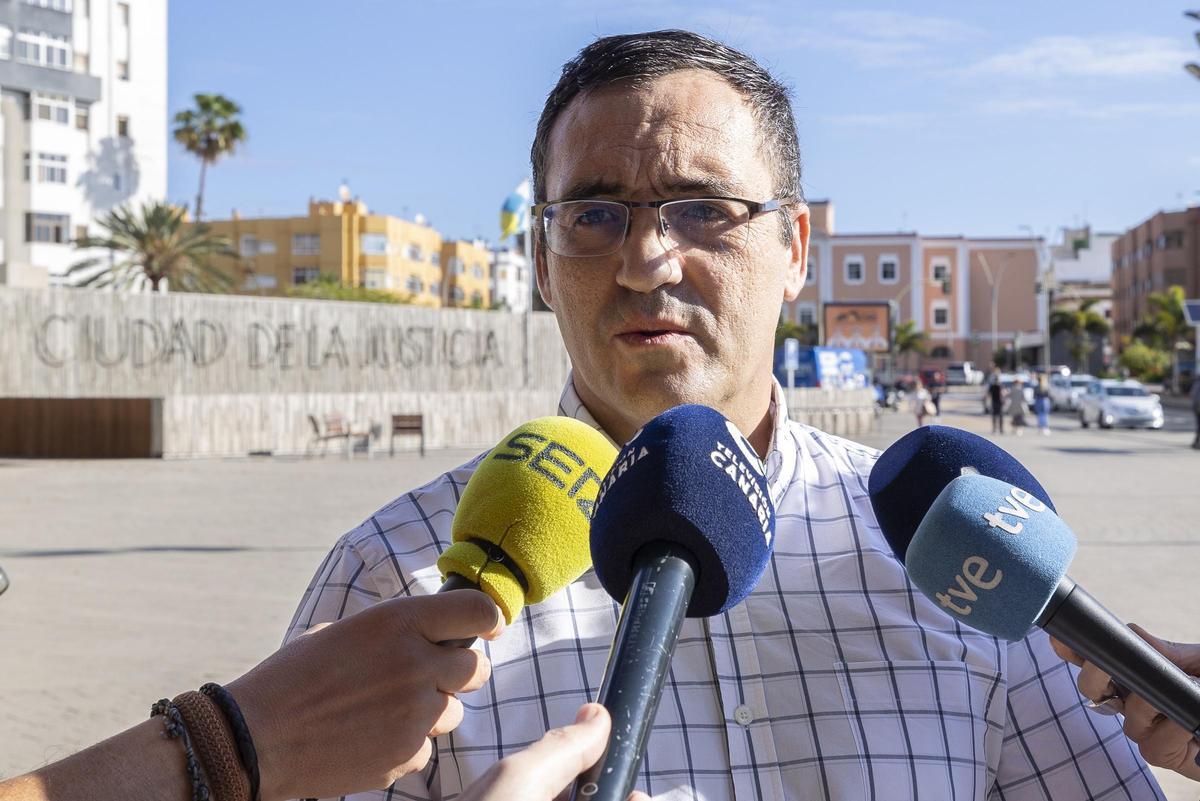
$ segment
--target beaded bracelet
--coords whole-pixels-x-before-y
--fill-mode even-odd
[[[201,773],[188,732],[178,708],[170,700],[163,698],[151,706],[151,717],[163,716],[166,735],[169,739],[180,739],[184,746],[186,761],[186,770],[192,786],[192,801],[210,801],[210,791]]]

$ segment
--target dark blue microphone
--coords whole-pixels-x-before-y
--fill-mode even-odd
[[[949,613],[971,628],[1012,641],[1022,639],[1036,624],[1189,731],[1200,736],[1200,688],[1189,676],[1136,634],[1065,574],[1076,549],[1076,538],[1063,521],[1033,494],[1002,480],[968,474],[950,482],[934,502],[906,549],[906,568],[914,584]]]
[[[1037,479],[1011,455],[985,438],[954,427],[932,425],[919,428],[900,438],[883,452],[870,473],[868,487],[871,504],[884,535],[896,556],[904,563],[906,549],[926,513],[943,489],[953,480],[964,474],[975,474],[987,476],[1025,488],[1053,511],[1055,507]]]
[[[585,801],[625,801],[633,787],[684,617],[703,617],[718,614],[740,603],[759,582],[771,555],[776,520],[762,462],[741,432],[716,410],[700,405],[683,405],[663,413],[643,427],[622,450],[600,487],[591,523],[591,552],[596,575],[608,594],[624,604],[597,700],[612,714],[612,730],[605,755],[576,781],[573,798]]]

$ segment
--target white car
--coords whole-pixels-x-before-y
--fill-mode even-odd
[[[974,368],[972,362],[950,362],[945,371],[946,382],[948,386],[963,385],[979,385],[983,383],[984,375],[982,371]]]
[[[1052,407],[1056,411],[1061,410],[1076,411],[1079,407],[1080,398],[1086,391],[1088,386],[1097,379],[1093,376],[1086,374],[1063,375],[1059,374],[1051,377],[1049,384],[1049,395]]]
[[[1131,380],[1098,380],[1091,383],[1079,401],[1079,419],[1082,427],[1087,428],[1092,421],[1102,428],[1117,426],[1159,428],[1163,426],[1163,411],[1158,395],[1150,393],[1139,382]]]

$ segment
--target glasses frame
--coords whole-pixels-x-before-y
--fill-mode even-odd
[[[655,209],[660,235],[669,238],[669,227],[663,217],[662,208],[670,205],[709,200],[738,202],[747,206],[749,213],[746,223],[764,214],[779,211],[795,201],[794,197],[775,198],[764,201],[754,201],[743,198],[724,196],[704,196],[650,201],[633,201],[604,198],[581,198],[542,202],[531,207],[531,213],[534,218],[541,220],[542,235],[545,239],[547,249],[565,258],[594,258],[612,255],[621,249],[627,240],[632,221],[632,210],[640,208]],[[577,202],[610,203],[627,208],[625,229],[613,249],[607,252],[580,256],[572,256],[558,253],[550,247],[546,228],[547,222],[545,211],[553,206]]]

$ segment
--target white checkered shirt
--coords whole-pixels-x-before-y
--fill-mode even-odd
[[[660,799],[699,801],[778,799],[996,800],[1161,799],[1153,776],[1122,733],[1119,719],[1090,714],[1081,705],[1072,670],[1055,655],[1041,631],[1011,645],[965,628],[915,590],[879,530],[868,499],[867,478],[878,452],[789,420],[776,384],[775,427],[766,467],[778,515],[774,554],[759,585],[744,602],[721,616],[685,621],[641,768],[639,788]],[[454,799],[496,761],[537,740],[547,729],[570,722],[579,706],[597,695],[620,610],[589,572],[564,591],[536,606],[528,607],[498,641],[482,644],[494,668],[487,686],[463,698],[466,719],[456,731],[438,739],[428,768],[361,799]],[[392,596],[434,593],[441,583],[434,561],[451,542],[451,517],[480,457],[391,502],[338,541],[310,583],[286,636],[290,639],[318,622],[334,621]],[[568,381],[558,412],[598,427]]]

